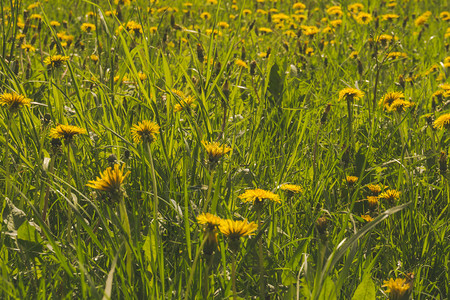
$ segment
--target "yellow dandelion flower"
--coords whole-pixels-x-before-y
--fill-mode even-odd
[[[251,235],[257,230],[258,226],[256,223],[252,222],[248,223],[249,222],[245,219],[244,221],[236,221],[228,219],[225,219],[220,223],[219,230],[230,239],[238,239],[245,236]]]
[[[21,50],[22,48],[25,52],[32,53],[36,51],[36,48],[29,44],[22,44],[21,46]]]
[[[332,6],[328,8],[326,12],[327,12],[328,15],[333,15],[337,17],[341,17],[343,14],[343,13],[340,6]]]
[[[14,93],[4,93],[0,95],[0,106],[6,106],[8,110],[12,113],[15,113],[25,106],[30,106],[31,99],[27,98],[26,96],[18,94],[13,92]]]
[[[355,59],[356,58],[357,58],[359,53],[357,52],[359,51],[352,51],[350,55],[349,54],[349,58]]]
[[[197,222],[202,225],[206,225],[204,226],[210,229],[213,229],[217,227],[221,224],[222,220],[221,218],[215,215],[208,213],[203,213],[198,216],[197,217]]]
[[[373,218],[369,215],[361,215],[361,218],[367,222],[369,222],[373,221]]]
[[[339,97],[338,101],[345,100],[360,100],[364,95],[365,94],[361,91],[357,89],[353,88],[345,88],[339,92]]]
[[[321,31],[315,26],[310,26],[302,25],[301,27],[302,31],[302,35],[303,34],[307,36],[313,36]]]
[[[281,203],[281,201],[280,197],[276,194],[272,193],[272,192],[260,189],[249,189],[251,190],[246,190],[244,193],[239,196],[238,196],[244,203],[248,202],[259,203],[263,202],[263,200],[270,200],[274,202]]]
[[[81,134],[85,134],[88,132],[84,129],[76,126],[68,125],[59,125],[54,128],[51,129],[50,132],[49,136],[52,138],[59,139],[64,139],[66,143],[70,143],[73,139],[75,135]]]
[[[418,17],[414,22],[417,27],[424,25],[428,21],[429,17],[433,14],[429,11],[426,12]]]
[[[398,300],[404,299],[403,297],[408,294],[407,293],[411,287],[407,280],[403,278],[395,278],[397,279],[390,278],[389,281],[384,281],[384,283],[382,287],[387,287],[387,288],[386,292],[389,293],[389,299],[400,299]]]
[[[440,88],[447,91],[450,90],[450,84],[448,83],[442,83],[444,84],[440,84],[439,87]]]
[[[360,3],[353,3],[355,4],[351,4],[347,6],[347,9],[351,12],[356,14],[357,13],[358,13],[364,9],[364,5]]]
[[[88,33],[91,32],[95,31],[96,30],[96,26],[94,24],[90,23],[83,23],[81,26],[81,30]]]
[[[56,55],[52,55],[44,59],[44,63],[49,67],[57,68],[61,66],[69,60],[69,56]]]
[[[391,189],[389,189],[379,195],[379,199],[383,199],[392,202],[397,200],[400,198],[400,194],[401,194],[399,191]]]
[[[359,178],[355,176],[346,176],[346,179],[343,181],[346,183],[350,186],[352,186],[357,182]]]
[[[93,62],[97,62],[99,59],[98,55],[92,54],[90,57],[90,58]]]
[[[268,33],[272,33],[273,31],[272,29],[265,27],[261,27],[257,29],[259,30],[258,31],[266,34]]]
[[[377,206],[378,204],[378,196],[368,196],[367,199],[369,206],[370,207],[372,208]]]
[[[360,24],[365,25],[371,22],[373,19],[372,15],[368,13],[362,12],[361,12],[357,15],[356,14],[355,19],[359,25]]]
[[[220,144],[219,142],[212,142],[202,141],[202,145],[204,146],[209,159],[209,162],[213,164],[218,162],[220,158],[232,150],[233,149],[229,147],[224,144]]]
[[[330,24],[331,26],[336,28],[337,27],[341,26],[342,25],[342,21],[343,20],[340,19],[331,21],[330,20]]]
[[[177,104],[174,106],[174,110],[175,112],[179,112],[185,110],[189,112],[192,109],[196,107],[196,106],[194,103],[194,99],[192,96],[188,96],[183,99],[181,99],[179,104]]]
[[[221,224],[222,220],[221,218],[215,215],[208,213],[203,213],[196,217],[198,223],[204,226],[204,232],[206,236],[206,241],[203,250],[205,254],[211,255],[217,248],[217,227]]]
[[[392,112],[393,111],[399,112],[400,113],[404,111],[408,108],[414,106],[414,103],[412,102],[401,99],[397,99],[388,107],[388,111]]]
[[[382,21],[386,21],[391,22],[397,20],[399,17],[399,15],[395,14],[383,14],[385,15],[381,15],[380,17]]]
[[[303,3],[299,2],[295,3],[294,3],[292,7],[295,10],[302,10],[306,9],[306,7]]]
[[[380,102],[381,103],[379,104],[384,106],[384,108],[389,109],[389,108],[395,100],[400,100],[404,99],[404,95],[403,92],[387,92],[383,97]]]
[[[369,184],[366,186],[373,195],[379,195],[377,194],[381,193],[383,187],[381,185],[377,184]]]
[[[135,33],[133,34],[139,35],[143,33],[142,27],[143,26],[138,23],[134,21],[128,21],[125,27],[127,31],[131,34]]]
[[[146,120],[143,121],[138,123],[139,124],[134,124],[131,129],[132,138],[135,143],[140,143],[141,141],[145,143],[151,143],[156,140],[157,136],[156,136],[159,132],[160,126],[154,122]]]
[[[131,4],[131,0],[116,0],[113,2],[117,5],[122,5],[129,6]]]
[[[450,12],[446,11],[442,12],[441,12],[439,16],[440,16],[440,18],[444,21],[449,21],[450,19]]]
[[[221,21],[223,22],[218,22],[218,24],[217,24],[220,28],[224,29],[229,28],[229,24],[226,22],[225,22]]]
[[[211,14],[207,12],[203,12],[200,16],[201,19],[208,20],[211,18]]]
[[[236,65],[243,68],[248,68],[248,67],[247,63],[240,59],[238,59],[235,61],[235,65]]]
[[[433,126],[434,128],[441,129],[445,128],[446,129],[450,129],[450,113],[448,113],[440,116],[434,121]]]
[[[55,27],[59,27],[61,25],[60,22],[56,21],[50,21],[50,26]]]
[[[303,188],[301,186],[292,184],[282,184],[280,188],[281,190],[286,191],[293,193],[301,193],[303,192]]]
[[[406,53],[402,52],[392,52],[388,54],[387,53],[387,57],[391,59],[406,58],[409,56]]]
[[[87,186],[92,188],[110,193],[111,197],[117,199],[117,197],[123,195],[123,191],[122,184],[126,178],[130,174],[130,170],[124,174],[124,164],[121,169],[120,169],[118,164],[115,164],[113,168],[108,167],[104,172],[100,173],[100,177],[97,177],[96,180],[89,181]]]

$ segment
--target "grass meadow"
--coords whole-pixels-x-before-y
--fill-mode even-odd
[[[0,157],[1,228],[0,233],[0,299],[356,299],[447,299],[450,294],[450,172],[447,158],[450,141],[450,10],[446,0],[344,0],[340,1],[306,0],[295,2],[284,0],[170,0],[66,0],[1,0],[0,5]]]

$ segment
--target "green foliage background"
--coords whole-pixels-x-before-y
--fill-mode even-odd
[[[373,19],[367,24],[359,24],[348,7],[354,1],[303,1],[305,10],[294,9],[291,1],[192,1],[192,7],[181,1],[134,1],[129,4],[103,1],[42,1],[38,6],[29,1],[1,1],[0,93],[19,92],[32,100],[32,104],[13,115],[5,105],[1,110],[0,164],[2,216],[0,236],[1,298],[81,298],[222,299],[233,296],[230,277],[230,254],[225,236],[218,235],[219,247],[211,261],[202,256],[202,227],[195,221],[209,193],[210,211],[223,218],[257,220],[251,204],[243,204],[238,196],[251,187],[270,190],[280,195],[283,203],[265,203],[257,234],[243,239],[237,259],[237,295],[243,299],[259,298],[260,266],[256,249],[261,240],[264,248],[265,291],[268,299],[383,299],[388,297],[382,281],[415,273],[411,298],[418,299],[446,299],[449,294],[449,262],[450,246],[448,173],[438,166],[440,160],[445,166],[449,140],[448,129],[435,130],[433,120],[448,111],[448,98],[432,96],[449,82],[449,20],[444,1],[360,1]],[[118,203],[85,185],[111,165],[111,154],[130,174],[124,183],[126,212],[131,231],[124,226]],[[52,151],[48,132],[58,124],[68,124],[87,129],[87,134],[77,136],[70,146],[63,144],[60,151]],[[131,126],[143,120],[155,121],[162,128],[156,141],[151,144],[151,157],[145,145],[132,143]],[[376,210],[368,210],[366,184],[378,184],[402,192],[397,202],[380,201]],[[415,105],[400,112],[389,112],[378,104],[385,93],[400,91]],[[345,101],[338,101],[339,91],[350,86],[365,92],[362,100],[351,102],[354,145],[348,133],[348,109]],[[212,169],[201,141],[219,141],[233,149]],[[68,63],[53,69],[43,64],[46,57],[57,54],[70,56]],[[196,107],[176,113],[173,106],[184,103],[175,89],[194,98]],[[285,182],[303,186],[303,193],[289,194],[279,189]],[[320,234],[315,221],[324,215],[328,221],[327,232]],[[159,205],[155,213],[152,173],[156,177]],[[142,33],[126,30],[129,20],[142,25]],[[414,20],[427,11],[432,12],[425,24],[417,25]],[[93,23],[97,29],[91,32],[81,31],[82,23]],[[327,13],[331,5],[340,6],[341,16]],[[320,32],[308,36],[304,26],[316,26]],[[393,42],[383,43],[376,38],[383,34],[391,35]],[[405,53],[407,58],[387,58],[393,51]],[[346,183],[346,175],[360,178],[353,186]],[[384,22],[382,16],[391,13],[400,18]],[[326,105],[331,104],[326,121],[321,122]],[[374,220],[365,222],[360,215],[370,213]],[[36,48],[30,53],[21,47],[26,43]],[[49,203],[47,216],[42,213],[47,198]],[[288,19],[276,23],[282,12]],[[239,58],[248,68],[235,64]],[[269,28],[273,31],[265,34],[260,28]],[[208,11],[209,20],[200,16]],[[194,279],[188,288],[190,273]]]

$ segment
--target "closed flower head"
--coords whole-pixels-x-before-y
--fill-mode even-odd
[[[18,94],[13,92],[14,93],[5,93],[0,95],[0,105],[3,106],[7,107],[7,108],[11,113],[15,113],[19,110],[25,106],[30,106],[31,99],[30,99],[23,95]]]
[[[281,203],[281,201],[280,197],[276,194],[272,193],[272,192],[260,189],[249,189],[251,190],[247,190],[242,194],[238,197],[244,202],[247,202],[260,203],[267,199],[268,200],[270,200],[274,202]]]
[[[123,164],[121,170],[118,164],[114,164],[114,168],[108,167],[104,172],[100,173],[100,177],[97,177],[96,180],[89,181],[87,186],[98,190],[104,191],[109,193],[112,199],[118,199],[118,197],[123,195],[123,191],[122,184],[125,179],[130,173],[130,170],[124,174],[123,170],[125,169]]]
[[[50,137],[52,138],[63,139],[66,143],[70,143],[73,139],[75,135],[82,134],[86,134],[86,130],[82,128],[76,126],[68,125],[59,125],[56,127],[51,129],[50,132]]]
[[[143,121],[138,123],[139,124],[134,124],[131,129],[131,133],[133,138],[134,143],[140,143],[141,141],[145,143],[150,143],[156,140],[156,136],[159,132],[160,127],[154,122],[146,120]]]

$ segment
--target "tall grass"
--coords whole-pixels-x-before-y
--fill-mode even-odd
[[[448,129],[432,126],[436,118],[448,112],[449,39],[447,6],[441,1],[360,1],[373,19],[367,24],[359,24],[349,1],[341,1],[333,12],[329,1],[303,1],[305,8],[288,1],[192,1],[192,6],[182,1],[48,1],[1,1],[0,92],[26,95],[33,102],[14,113],[4,104],[0,110],[1,146],[0,184],[2,211],[0,236],[1,298],[82,298],[223,299],[235,296],[245,299],[290,299],[384,299],[390,295],[383,283],[391,278],[411,278],[411,299],[447,299],[449,292],[450,230],[449,226],[450,178],[446,169],[449,140]],[[225,235],[217,234],[217,248],[209,257],[205,251],[206,233],[196,219],[203,212],[211,212],[224,219],[258,221],[256,234],[241,239],[239,253],[231,253]],[[109,166],[122,165],[131,173],[123,183],[124,198],[116,202],[104,192],[85,186]],[[282,203],[267,202],[257,211],[237,197],[247,190],[258,188],[279,194]],[[144,120],[154,121],[162,128],[153,144],[134,143],[130,127]],[[48,133],[60,123],[87,129],[69,144],[53,142]],[[368,206],[369,184],[379,184],[382,191],[399,190],[399,199],[380,199],[375,209]],[[381,104],[385,93],[400,92],[415,105],[395,111]],[[218,142],[233,149],[211,166],[203,141]],[[338,101],[339,91],[349,87],[365,92],[361,100]],[[43,63],[46,57],[58,54],[70,57],[66,63],[53,68]],[[285,192],[281,186],[288,183],[303,187],[300,193]],[[81,30],[82,23],[93,23],[97,29],[87,33]],[[426,11],[432,13],[423,24],[415,24]],[[398,14],[398,19],[382,20],[386,14]],[[187,107],[186,97],[193,97],[195,106]],[[397,52],[404,53],[407,57],[391,58]],[[236,276],[235,288],[230,280],[232,271]],[[28,51],[24,45],[32,45],[36,51]],[[350,182],[347,176],[357,176],[356,182]],[[361,216],[370,214],[371,222]]]

